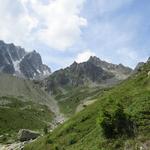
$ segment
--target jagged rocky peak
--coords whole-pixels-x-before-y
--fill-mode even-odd
[[[96,65],[97,66],[98,66],[104,69],[105,70],[110,70],[115,68],[117,66],[115,65],[102,60],[99,58],[95,56],[91,56],[88,61],[89,62],[90,62]]]
[[[89,60],[87,61],[92,62],[96,62],[94,63],[101,61],[100,58],[99,58],[95,56],[90,56]]]
[[[0,41],[0,51],[4,53],[2,54],[9,55],[9,57],[11,60],[12,61],[16,61],[20,59],[26,54],[25,49],[24,49],[19,46],[15,46],[12,42],[11,44],[7,44],[2,41]]]
[[[67,87],[72,88],[79,86],[84,86],[82,85],[89,86],[110,86],[115,84],[125,79],[129,76],[132,71],[132,69],[131,69],[120,64],[121,65],[117,65],[106,62],[101,60],[95,56],[91,56],[88,61],[80,63],[75,62],[68,67],[64,69],[61,69],[55,72],[49,76],[46,80],[46,84],[45,86],[47,90],[51,92],[59,90]]]
[[[108,72],[109,72],[113,73],[116,77],[116,78],[120,79],[124,79],[128,77],[132,72],[133,71],[132,69],[121,64],[117,65],[115,64],[109,63],[100,59],[95,56],[91,56],[88,61],[96,65],[97,66],[101,67],[102,69]]]
[[[70,68],[75,68],[79,65],[78,64],[75,60],[70,66]],[[68,68],[69,68],[69,67],[68,66]]]
[[[0,41],[0,72],[8,73],[13,74],[14,74],[16,70],[14,69],[18,67],[16,65],[17,63],[26,53],[24,49],[20,47],[16,46],[13,44],[7,44],[2,41]]]
[[[31,52],[24,56],[24,57],[20,63],[20,69],[23,74],[28,78],[34,79],[35,78],[39,78],[43,77],[42,78],[47,76],[50,75],[51,71],[50,68],[43,64],[42,61],[40,54],[38,53],[34,50],[35,51]]]
[[[71,72],[75,75],[79,77],[83,76],[81,77],[89,79],[93,82],[97,81],[100,82],[100,80],[106,78],[106,79],[111,77],[111,74],[107,72],[100,67],[99,67],[92,63],[88,61],[87,62],[79,63],[79,64],[75,62],[69,67],[70,72]]]
[[[42,78],[47,76],[51,74],[50,68],[43,64],[42,61],[40,54],[35,51],[29,53],[25,51],[26,50],[22,48],[19,46],[15,46],[13,43],[9,44],[4,43],[6,42],[0,41],[0,72],[5,73],[13,74],[14,75],[23,77],[33,79]]]

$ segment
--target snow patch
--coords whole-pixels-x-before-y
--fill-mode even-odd
[[[38,69],[37,70],[37,71],[40,75],[41,71]]]
[[[50,75],[50,72],[48,70],[44,70],[43,73],[44,76],[46,76]]]
[[[18,61],[13,61],[14,68],[16,72],[21,73],[20,68],[20,60],[16,60]]]

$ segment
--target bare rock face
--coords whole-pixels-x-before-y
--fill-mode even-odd
[[[24,57],[20,63],[20,69],[21,71],[24,75],[25,76],[28,78],[33,79],[39,79],[44,77],[50,75],[51,70],[50,69],[50,68],[42,63],[42,60],[40,54],[35,51],[34,51],[30,53],[29,53],[26,55]]]
[[[50,68],[42,63],[42,60],[40,54],[35,51],[28,53],[22,48],[13,44],[7,44],[2,41],[0,41],[0,74],[1,72],[3,73],[14,74],[12,75],[20,76],[25,78],[34,79],[40,79],[48,76],[51,72]]]
[[[15,72],[15,62],[16,64],[18,60],[19,61],[26,53],[24,49],[20,47],[18,47],[13,44],[6,44],[2,41],[0,41],[0,72],[12,74],[16,73]]]
[[[132,69],[128,67],[126,67],[121,64],[117,65],[113,64],[103,61],[96,57],[91,56],[89,60],[85,62],[81,63],[74,62],[73,64],[68,67],[64,69],[61,69],[55,72],[47,78],[46,78],[44,82],[47,85],[43,85],[47,88],[45,89],[50,92],[57,91],[57,89],[68,88],[72,88],[80,86],[86,86],[90,85],[94,86],[106,84],[111,86],[125,79],[130,76],[131,72],[132,74]]]
[[[18,133],[18,139],[22,142],[26,141],[33,140],[40,136],[40,134],[36,132],[29,130],[25,129],[21,129]]]
[[[104,70],[108,72],[111,72],[117,79],[121,80],[125,79],[131,74],[133,70],[132,69],[121,64],[117,65],[115,64],[109,63],[100,59],[95,56],[91,56],[89,60],[87,60],[98,67],[100,67]]]
[[[145,63],[143,62],[139,62],[135,68],[134,71],[134,73],[137,73],[139,70],[140,72],[140,70]]]

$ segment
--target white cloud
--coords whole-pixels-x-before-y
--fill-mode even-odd
[[[33,7],[32,7],[35,13],[43,20],[44,20],[44,28],[40,29],[37,34],[37,36],[38,40],[39,40],[51,47],[55,49],[61,50],[65,50],[69,47],[70,47],[80,38],[81,32],[81,27],[86,26],[87,22],[86,19],[83,18],[79,16],[80,12],[80,8],[82,7],[84,0],[75,0],[77,1],[71,0],[57,0],[53,1],[50,2],[49,5],[42,5],[39,3],[34,3]]]
[[[87,61],[90,57],[91,56],[95,56],[95,53],[90,50],[87,50],[83,52],[78,54],[76,59],[74,60],[78,63],[79,63]]]
[[[43,43],[47,45],[51,48],[59,50],[65,50],[73,45],[76,41],[80,39],[81,33],[81,28],[87,25],[86,19],[80,16],[80,11],[83,5],[85,0],[49,0],[46,4],[42,2],[42,0],[13,0],[13,4],[11,0],[6,0],[4,1],[0,0],[0,20],[1,18],[0,27],[0,38],[8,42],[13,42],[17,44],[25,45],[27,43],[31,43],[38,42]]]
[[[3,1],[1,0],[0,3],[0,39],[5,41],[8,42],[14,42],[15,44],[24,45],[27,40],[31,39],[31,34],[30,34],[32,30],[37,24],[37,22],[35,18],[30,16],[29,15],[21,4],[18,0],[13,1],[13,4],[11,0],[7,0]]]

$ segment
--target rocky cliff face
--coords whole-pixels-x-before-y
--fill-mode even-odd
[[[26,54],[20,63],[20,69],[21,71],[24,75],[25,76],[28,78],[37,78],[46,77],[44,76],[50,75],[51,69],[50,71],[49,67],[43,64],[42,61],[40,54],[35,51],[33,51],[33,52]]]
[[[39,54],[35,51],[28,53],[23,48],[16,46],[13,44],[7,44],[2,41],[0,41],[0,72],[5,73],[16,75],[16,76],[20,76],[31,79],[38,79],[43,78],[49,75],[50,75],[51,71],[49,67],[43,64],[42,61],[40,54]]]
[[[108,85],[112,85],[117,83],[121,80],[126,79],[131,74],[132,70],[133,69],[131,69],[120,64],[121,65],[116,65],[103,61],[96,57],[90,57],[90,58],[87,62],[79,63],[79,64],[75,62],[70,66],[64,69],[59,70],[55,72],[46,79],[44,81],[46,87],[48,91],[53,91],[57,89],[68,88],[69,86],[69,88],[86,85],[91,86],[95,86],[103,85],[107,86]]]
[[[118,65],[109,63],[105,61],[101,60],[98,58],[94,56],[91,56],[89,60],[88,61],[97,66],[102,68],[104,70],[108,72],[110,72],[114,75],[116,79],[122,80],[127,78],[131,73],[133,71],[132,69],[121,64]]]

